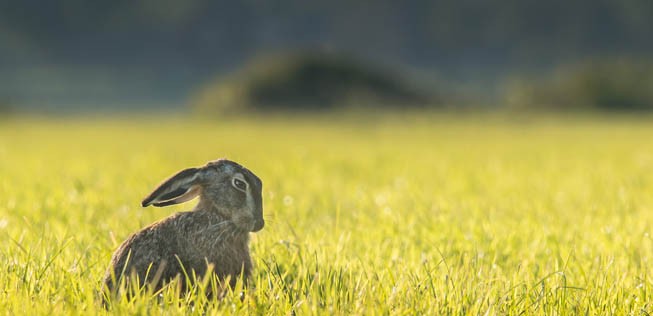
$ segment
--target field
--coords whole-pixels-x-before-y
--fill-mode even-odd
[[[481,117],[430,114],[371,118],[266,118],[196,121],[169,117],[22,119],[0,121],[0,311],[6,315],[83,314],[269,314],[273,315],[342,314],[460,315],[645,314],[653,313],[653,230],[653,123],[650,118],[560,117],[527,118]],[[171,294],[115,303],[109,312],[98,303],[97,290],[112,253],[129,234],[176,211],[192,208],[193,202],[166,208],[140,208],[139,201],[166,177],[183,168],[198,165],[219,157],[229,157],[252,169],[263,181],[265,228],[252,236],[251,249],[256,268],[251,288],[227,295],[222,301],[203,302],[201,297],[186,296],[176,301]]]

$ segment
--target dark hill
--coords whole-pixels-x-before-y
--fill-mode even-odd
[[[309,53],[258,59],[251,63],[241,72],[216,80],[201,91],[193,104],[196,108],[204,112],[228,112],[242,110],[274,110],[278,109],[295,110],[323,110],[349,106],[387,106],[398,107],[421,106],[435,101],[434,96],[418,89],[400,75],[381,66],[362,62],[342,56]]]

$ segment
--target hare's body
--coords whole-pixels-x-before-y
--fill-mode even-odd
[[[230,277],[232,287],[241,275],[246,281],[251,272],[252,265],[248,247],[249,231],[259,231],[263,226],[260,180],[248,170],[237,164],[226,160],[219,160],[201,168],[186,169],[165,182],[147,198],[143,202],[144,206],[151,204],[162,206],[188,200],[188,194],[199,195],[200,201],[193,211],[178,213],[153,224],[130,236],[115,252],[105,276],[104,282],[109,290],[115,290],[117,282],[124,278],[128,282],[133,282],[132,277],[137,276],[141,287],[147,283],[157,289],[170,280],[179,276],[181,283],[185,285],[185,275],[203,277],[209,266],[220,280]],[[232,187],[232,183],[244,183],[248,185]],[[167,185],[171,183],[180,185]]]
[[[197,276],[204,276],[209,263],[213,266],[214,273],[221,279],[232,276],[232,282],[236,281],[236,277],[242,272],[245,279],[249,276],[252,266],[248,248],[249,232],[240,230],[232,223],[209,211],[196,210],[196,211],[179,213],[153,224],[130,236],[119,248],[114,255],[111,262],[112,267],[105,276],[105,284],[113,289],[113,279],[124,272],[127,278],[132,271],[137,274],[141,286],[145,284],[152,284],[157,288],[164,282],[179,276],[183,285],[185,281],[183,273],[184,269],[191,276],[193,270]]]

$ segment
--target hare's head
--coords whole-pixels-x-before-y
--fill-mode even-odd
[[[184,169],[166,180],[141,202],[143,207],[153,205],[158,207],[186,202],[200,195],[200,206],[217,212],[222,216],[230,220],[237,226],[242,229],[253,232],[261,230],[265,224],[262,214],[262,181],[250,171],[239,164],[225,159],[208,162],[204,167]]]

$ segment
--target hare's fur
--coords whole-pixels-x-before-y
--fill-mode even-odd
[[[158,205],[167,205],[188,200],[188,194],[200,195],[200,201],[193,211],[178,213],[148,226],[125,240],[114,254],[104,279],[104,283],[109,291],[115,291],[122,278],[128,283],[134,281],[132,277],[138,277],[139,286],[150,285],[157,291],[162,285],[179,276],[181,284],[185,287],[185,275],[203,277],[210,265],[220,281],[229,278],[232,287],[241,275],[245,280],[251,275],[252,265],[248,245],[250,231],[259,231],[263,226],[261,192],[261,182],[254,174],[236,163],[226,160],[217,160],[201,168],[186,169],[166,181],[143,201],[144,206],[151,204]],[[248,182],[247,191],[239,190],[232,186],[232,179],[236,174]]]

